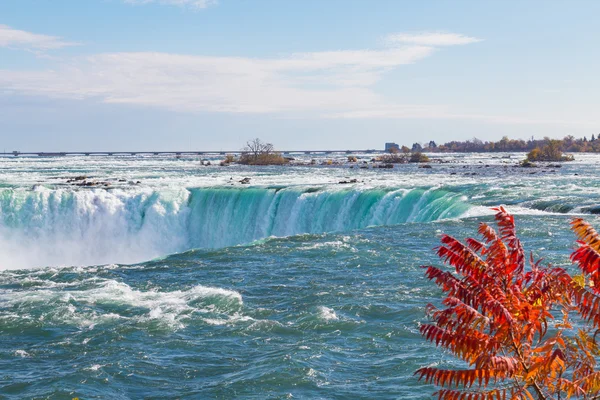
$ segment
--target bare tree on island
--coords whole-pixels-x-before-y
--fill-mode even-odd
[[[282,157],[281,153],[275,151],[273,144],[264,142],[258,138],[256,138],[247,142],[245,147],[242,150],[242,154],[239,161],[240,164],[255,165],[281,165],[287,163],[286,159]]]
[[[260,155],[267,155],[273,152],[274,146],[270,143],[266,143],[262,142],[259,138],[255,138],[255,139],[248,141],[245,147],[241,150],[245,153],[248,153],[254,160],[258,160]]]

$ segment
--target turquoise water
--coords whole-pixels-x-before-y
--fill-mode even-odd
[[[544,167],[534,171],[512,167],[517,158],[492,158],[484,155],[448,156],[428,171],[409,165],[390,170],[367,170],[342,167],[289,167],[285,168],[199,167],[197,159],[110,158],[0,159],[0,331],[0,397],[10,399],[35,398],[68,399],[232,398],[415,399],[430,398],[433,388],[417,382],[411,374],[422,365],[453,364],[453,359],[419,337],[417,324],[424,319],[424,305],[439,300],[440,292],[423,277],[422,265],[438,263],[433,253],[442,232],[461,237],[475,234],[479,221],[492,221],[489,207],[504,203],[516,216],[519,232],[528,250],[557,265],[566,265],[575,241],[567,226],[572,215],[582,215],[600,227],[595,213],[600,185],[596,172],[600,157],[586,156],[562,168]],[[111,182],[111,188],[80,188],[66,183],[67,178],[81,175]],[[243,177],[252,177],[249,187],[235,182]],[[355,185],[338,184],[347,177],[358,179]]]

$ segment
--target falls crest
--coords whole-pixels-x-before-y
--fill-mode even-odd
[[[0,189],[0,269],[47,265],[85,265],[115,262],[132,263],[193,248],[217,248],[246,243],[266,237],[360,229],[368,226],[391,225],[406,222],[421,222],[458,217],[470,208],[459,194],[440,189],[354,189],[286,187],[282,188],[201,188],[166,191],[138,190],[86,190],[50,189],[42,188],[32,191],[13,189]]]

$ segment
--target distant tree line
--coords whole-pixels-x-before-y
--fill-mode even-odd
[[[475,138],[464,141],[451,141],[443,144],[437,145],[435,141],[431,141],[426,144],[414,143],[410,149],[406,146],[402,146],[401,152],[429,152],[433,153],[456,152],[529,152],[537,148],[542,148],[550,143],[558,147],[561,152],[591,152],[600,153],[600,133],[597,137],[593,134],[590,139],[584,136],[578,139],[571,135],[566,136],[562,139],[551,139],[547,136],[542,139],[536,139],[532,138],[528,140],[516,139],[509,139],[506,135],[500,140],[495,142],[491,141],[485,141]]]

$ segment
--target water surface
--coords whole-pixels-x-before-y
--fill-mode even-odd
[[[377,398],[416,399],[429,398],[434,388],[418,383],[411,374],[422,365],[452,364],[454,360],[421,339],[417,331],[427,303],[439,301],[440,291],[424,279],[421,265],[439,264],[433,252],[442,232],[461,237],[475,234],[479,221],[492,222],[490,207],[504,203],[516,216],[519,232],[528,250],[554,264],[566,265],[575,241],[567,226],[572,215],[582,215],[600,227],[596,213],[600,183],[596,173],[600,157],[585,154],[564,167],[514,168],[520,155],[443,155],[443,162],[426,169],[406,164],[389,171],[341,167],[204,167],[197,158],[184,159],[147,157],[0,158],[0,312],[0,394],[6,398],[109,398],[114,399],[167,398]],[[110,181],[110,187],[87,188],[67,184],[67,180],[83,175],[94,181]],[[237,183],[242,177],[251,177],[250,186]],[[350,178],[358,180],[354,185],[337,183]]]

